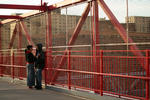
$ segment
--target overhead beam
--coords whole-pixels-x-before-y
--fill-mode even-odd
[[[22,19],[22,17],[20,16],[8,15],[0,15],[0,19]]]
[[[52,6],[56,8],[64,7],[72,5],[79,3],[85,2],[86,1],[90,1],[88,0],[65,0],[61,2],[58,2],[58,3],[48,6],[51,7]],[[49,7],[49,9],[50,9],[50,8]]]
[[[81,3],[89,0],[65,0],[61,2],[58,2],[58,3],[48,6],[47,7],[44,3],[42,6],[28,5],[19,5],[5,4],[0,4],[0,9],[18,9],[33,10],[38,10],[45,11],[49,10],[49,11],[57,9],[63,7],[65,7],[79,3]],[[24,18],[32,16],[38,14],[42,13],[44,12],[34,11],[32,12],[26,13],[22,15],[19,15],[23,18]],[[13,19],[8,19],[3,21],[2,20],[2,24],[4,24],[15,21],[17,20]]]
[[[18,9],[31,10],[44,10],[46,8],[44,6],[40,6],[32,5],[22,5],[8,4],[0,4],[0,9]]]
[[[25,13],[21,15],[18,15],[23,18],[24,18],[36,15],[36,14],[40,14],[42,12],[40,12],[36,10],[37,11],[28,12],[30,13]],[[4,24],[16,21],[16,19],[8,19],[1,21],[2,24]]]
[[[0,4],[0,9],[17,9],[32,10],[45,10],[46,9],[51,10],[55,8],[58,8],[67,6],[79,3],[84,2],[89,0],[64,0],[64,1],[56,3],[56,4],[51,5],[47,7],[44,5],[39,5],[41,6],[35,5],[23,5],[9,4]]]

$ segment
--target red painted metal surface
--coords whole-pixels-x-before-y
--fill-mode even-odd
[[[41,0],[41,7],[43,4],[43,0]]]
[[[0,24],[0,51],[2,47],[2,31],[1,22]]]
[[[150,77],[149,75],[150,71],[150,70],[149,66],[150,68],[149,64],[149,60],[150,62],[149,57],[150,57],[149,54],[149,50],[147,50],[146,53],[146,77]],[[150,96],[150,89],[149,91],[150,87],[149,84],[150,86],[150,80],[146,80],[146,100],[149,100]]]
[[[71,38],[68,44],[69,45],[73,45],[74,44],[76,39],[77,39],[79,33],[87,17],[90,10],[90,3],[89,3],[86,8],[81,17],[79,20],[79,21],[76,27],[75,28],[75,29]],[[69,47],[69,49],[70,49],[70,48]]]
[[[100,73],[103,73],[103,50],[101,50],[100,53]],[[100,93],[102,97],[103,95],[103,75],[101,75],[100,78]]]
[[[21,26],[18,22],[17,24],[18,28],[18,49],[17,47],[18,51],[17,49],[18,59],[19,57],[18,61],[19,59],[18,64],[21,65],[23,61],[23,60],[21,56],[21,52],[22,44],[22,35]],[[21,77],[18,79],[22,79],[23,74],[22,76],[23,71],[21,67],[19,70],[20,70],[19,76]]]
[[[49,35],[48,34],[49,38],[49,47],[53,47],[52,46],[52,25],[51,16],[51,12],[48,12],[48,20],[49,24],[48,22]],[[49,48],[49,52],[50,50],[52,53],[52,49],[50,48]]]
[[[70,70],[71,70],[71,53],[69,49],[68,52],[68,59],[67,57],[68,61],[68,70]],[[68,74],[68,89],[71,89],[71,72],[69,71]]]
[[[71,49],[63,51],[63,55],[56,55],[60,59],[60,63],[58,60],[54,60],[55,55],[52,56],[52,43],[51,16],[49,13],[46,17],[47,26],[46,29],[47,30],[46,35],[46,56],[47,58],[45,72],[45,84],[50,84],[51,82],[54,84],[64,85],[68,86],[68,89],[71,89],[71,87],[80,88],[91,91],[95,91],[101,94],[107,93],[112,94],[120,96],[118,97],[124,96],[141,99],[145,100],[149,100],[150,96],[149,89],[150,80],[149,73],[149,56],[148,51],[143,51],[139,50],[135,45],[130,47],[131,51],[122,50],[115,51],[109,50],[111,51],[98,51],[99,47],[95,47],[95,43],[99,44],[98,20],[98,7],[96,1],[93,1],[93,12],[94,10],[93,17],[93,51],[71,51]],[[26,78],[26,72],[24,51],[19,51],[10,56],[10,51],[6,52],[0,51],[0,76],[6,75],[10,76],[14,78],[18,78],[21,79]],[[5,7],[8,9],[24,9],[43,10],[45,11],[67,6],[74,4],[83,2],[88,0],[77,0],[73,2],[71,0],[67,0],[59,4],[53,5],[47,7],[46,5],[40,6],[27,6],[25,5],[20,8],[16,8],[22,5],[9,5],[9,7],[0,4],[0,8]],[[125,42],[127,42],[126,32],[122,26],[119,23],[115,17],[107,6],[103,0],[98,0],[101,6],[112,22],[118,31]],[[73,45],[85,21],[90,9],[90,5],[89,3],[82,16],[79,21],[68,44],[69,45]],[[34,45],[34,44],[22,20],[18,27],[22,26],[22,28],[29,43],[30,44]],[[17,28],[15,28],[9,47],[10,49],[13,45],[13,44]],[[85,52],[90,54],[93,53],[93,56],[89,55],[73,55],[74,52],[79,52],[77,53]],[[20,35],[21,31],[19,27],[19,42],[22,40]],[[19,43],[17,48],[21,48],[21,43]],[[133,42],[130,37],[128,42]],[[128,56],[124,56],[128,51],[129,55]],[[141,52],[145,54],[147,56],[142,56]],[[132,56],[131,52],[135,55],[139,56]],[[23,59],[21,60],[15,60],[13,59]]]
[[[18,22],[17,25],[18,23],[18,38],[19,36],[18,41],[18,49],[21,49],[22,47],[22,35],[21,26]]]
[[[1,52],[0,53],[0,64],[3,64],[3,56]],[[3,68],[4,67],[0,66],[0,75],[2,78],[3,74]]]
[[[19,16],[9,15],[0,15],[0,19],[21,19],[23,18]]]
[[[40,6],[36,5],[23,5],[9,4],[0,4],[0,9],[18,9],[33,10],[42,10],[40,11],[52,10],[62,7],[64,7],[76,4],[87,1],[88,0],[78,0],[74,1],[68,0],[64,0],[66,1],[63,1],[53,5],[47,6],[42,5],[42,1],[41,0],[41,5]]]
[[[93,8],[93,21],[92,25],[93,23],[93,28],[92,41],[92,45],[93,55],[92,53],[93,57],[93,60],[92,58],[93,64],[93,68],[95,73],[96,71],[96,64],[97,66],[96,61],[96,29],[95,25],[96,21],[96,11],[97,9],[96,8],[95,1],[92,2]],[[97,78],[97,75],[94,75],[94,85],[96,89],[97,80],[96,76]],[[96,93],[98,92],[96,91],[95,91]]]
[[[124,41],[125,42],[127,43],[127,35],[126,31],[123,27],[119,22],[115,16],[113,14],[104,1],[105,0],[98,0],[98,2],[101,7],[106,14],[109,18],[112,23],[115,27]],[[137,46],[135,45],[130,45],[130,49],[133,50],[139,50]],[[142,53],[138,52],[134,52],[132,53],[138,56],[143,56]],[[129,37],[128,36],[128,41],[129,43],[133,43],[133,40]],[[142,63],[140,64],[144,63],[139,60],[138,61]],[[146,66],[141,66],[144,67]]]
[[[90,10],[90,3],[89,3],[86,8],[78,22],[77,26],[76,26],[72,36],[68,44],[69,45],[67,46],[72,45],[75,43],[76,38],[77,38],[80,31],[87,17]],[[66,56],[62,56],[57,68],[63,67],[62,66],[66,60],[65,57]],[[53,77],[51,82],[53,83],[53,80],[54,82],[57,78],[58,71],[57,73],[57,70],[55,74],[54,72],[54,77]],[[63,54],[66,55],[67,53],[67,49],[66,52]],[[69,49],[70,50],[71,50],[70,46]]]
[[[11,38],[10,43],[8,47],[8,49],[11,49],[15,40],[15,39],[17,32],[17,27],[16,24]]]
[[[48,9],[51,10],[64,7],[70,6],[80,3],[87,2],[87,0],[65,0],[61,2],[58,2],[58,3],[48,6]]]
[[[48,28],[49,24],[49,16],[47,14],[49,13],[47,12],[46,11],[45,15],[46,29],[46,36],[45,37],[46,41],[45,39],[46,47],[46,52],[48,50],[49,46],[49,26]],[[49,66],[49,61],[48,57],[49,59],[48,52],[44,53],[46,54],[46,66],[44,67],[48,68]],[[48,76],[47,78],[48,72],[45,68],[45,78],[46,80],[45,79],[46,86],[48,82],[46,82],[50,80],[49,79]]]
[[[15,74],[14,69],[14,65],[13,67],[14,63],[14,51],[11,55],[11,66],[12,64],[11,69],[11,76],[14,80],[14,72]],[[10,50],[10,52],[11,52],[11,51]]]
[[[23,5],[9,4],[0,4],[0,9],[19,9],[32,10],[44,10],[46,8],[44,6],[40,6],[32,5]]]
[[[47,52],[46,55],[46,64],[47,64],[46,68],[52,68],[52,63],[49,62],[52,62],[52,55],[51,57],[52,53],[52,47],[51,49],[52,45],[52,34],[51,23],[52,25],[51,20],[51,12],[49,12],[47,11],[45,16],[46,22],[46,50],[50,52]],[[49,74],[51,77],[52,75],[51,71],[49,71],[45,70],[45,73]],[[50,76],[48,80],[51,80],[51,78]]]
[[[94,59],[93,60],[93,64],[96,64],[92,66],[95,66],[93,67],[95,71],[96,72],[100,72],[99,61],[101,59],[94,57],[99,55],[99,52],[96,51],[99,50],[99,47],[95,45],[98,44],[99,44],[99,20],[98,9],[98,5],[97,1],[93,1],[92,4],[93,2],[93,46],[92,44],[93,48],[93,52],[94,50],[93,55]],[[96,84],[99,84],[100,82],[100,77],[99,76],[95,76],[94,81],[96,87]],[[99,93],[99,91],[94,91],[97,93]],[[97,86],[97,88],[100,88],[98,85]]]
[[[20,23],[21,27],[24,32],[27,39],[28,43],[34,46],[35,48],[35,45],[31,38],[27,29],[23,21],[20,21]]]
[[[150,79],[148,71],[149,65],[148,63],[149,59],[148,50],[143,50],[133,51],[136,52],[141,52],[146,56],[142,57],[132,55],[133,50],[129,51],[119,50],[117,51],[113,50],[107,51],[103,50],[105,51],[99,51],[100,56],[96,56],[96,57],[100,57],[100,62],[99,60],[100,66],[100,72],[95,72],[93,69],[93,64],[91,61],[93,58],[93,56],[87,55],[94,51],[68,51],[67,55],[65,56],[68,62],[63,68],[45,68],[50,71],[54,72],[55,70],[59,72],[58,77],[54,83],[55,84],[68,86],[69,90],[72,87],[78,89],[84,89],[90,91],[100,91],[101,96],[102,95],[108,93],[106,94],[117,95],[121,98],[122,96],[144,100],[148,100],[150,99],[149,95],[149,85]],[[0,69],[4,69],[4,73],[0,72],[0,74],[7,75],[11,77],[18,78],[20,78],[20,73],[19,69],[20,69],[24,70],[22,78],[26,78],[26,73],[25,68],[26,70],[25,64],[25,60],[21,63],[23,64],[19,65],[18,60],[11,60],[12,62],[7,64],[0,59],[0,64]],[[95,88],[93,81],[95,75],[100,77],[100,82]],[[140,63],[137,62],[137,59],[142,59],[140,60],[144,61],[142,65],[147,66],[147,69],[142,68]],[[0,53],[3,53],[3,55],[0,55],[0,58],[3,56],[4,60],[7,55],[5,55],[5,51],[1,51]],[[138,82],[134,84],[134,88],[129,88],[132,82],[133,82],[136,81]],[[14,59],[18,59],[18,56],[14,53],[11,57]],[[87,52],[86,53],[86,55],[80,55],[79,53]],[[49,77],[53,77],[48,75],[47,75],[45,79],[46,81]],[[24,54],[23,54],[21,55],[20,55],[23,59],[25,59]],[[127,51],[130,55],[126,56]],[[72,55],[76,52],[78,52],[78,54]],[[50,63],[54,64],[54,60]],[[98,85],[100,85],[100,88],[98,88]],[[57,64],[60,62],[55,62]],[[21,51],[22,53],[25,51]],[[21,54],[19,53],[17,52],[17,54]],[[61,51],[64,52],[66,51]],[[54,54],[53,57],[55,56]]]

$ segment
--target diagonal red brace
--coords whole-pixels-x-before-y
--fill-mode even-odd
[[[13,45],[17,32],[17,26],[16,24],[13,32],[12,37],[10,41],[10,43],[8,49],[11,49]]]
[[[124,42],[128,43],[126,42],[133,43],[133,41],[129,36],[127,41],[127,35],[126,31],[123,27],[119,22],[115,16],[113,14],[104,1],[105,0],[98,0],[98,2],[101,7],[109,18],[111,22],[115,27],[124,41]],[[139,48],[135,45],[131,45],[130,48],[131,50],[139,50]],[[142,53],[140,52],[138,52],[134,51],[136,52],[133,51],[133,53],[134,55],[143,57]],[[142,66],[143,62],[139,59],[138,61],[141,63]],[[145,66],[142,67],[145,69]]]
[[[32,40],[29,34],[25,25],[23,21],[21,21],[20,24],[22,28],[22,29],[24,32],[29,44],[34,46],[35,48],[35,45]]]
[[[70,40],[68,44],[69,45],[73,45],[75,42],[76,38],[77,38],[80,31],[87,17],[90,10],[90,3],[89,3],[86,8],[79,21],[78,22],[78,23],[73,33],[73,35]],[[63,55],[59,63],[57,68],[61,68],[64,63],[65,63],[66,59],[65,55],[67,55],[67,50],[65,50],[64,57]],[[57,70],[54,74],[54,75],[51,81],[53,83],[55,81],[56,81],[58,73],[58,72]],[[69,47],[69,51],[71,48],[72,47]]]

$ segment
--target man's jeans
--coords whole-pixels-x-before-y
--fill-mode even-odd
[[[34,68],[34,64],[27,64],[27,86],[34,86],[35,84],[35,75]]]
[[[42,85],[42,69],[36,69],[36,85],[37,87],[41,87]]]

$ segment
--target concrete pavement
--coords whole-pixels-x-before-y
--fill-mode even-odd
[[[13,83],[6,80],[3,80],[1,77],[0,80],[0,100],[82,100],[84,99],[74,97],[60,93],[53,91],[45,89],[41,90],[32,89],[28,89],[25,85],[17,83]]]

